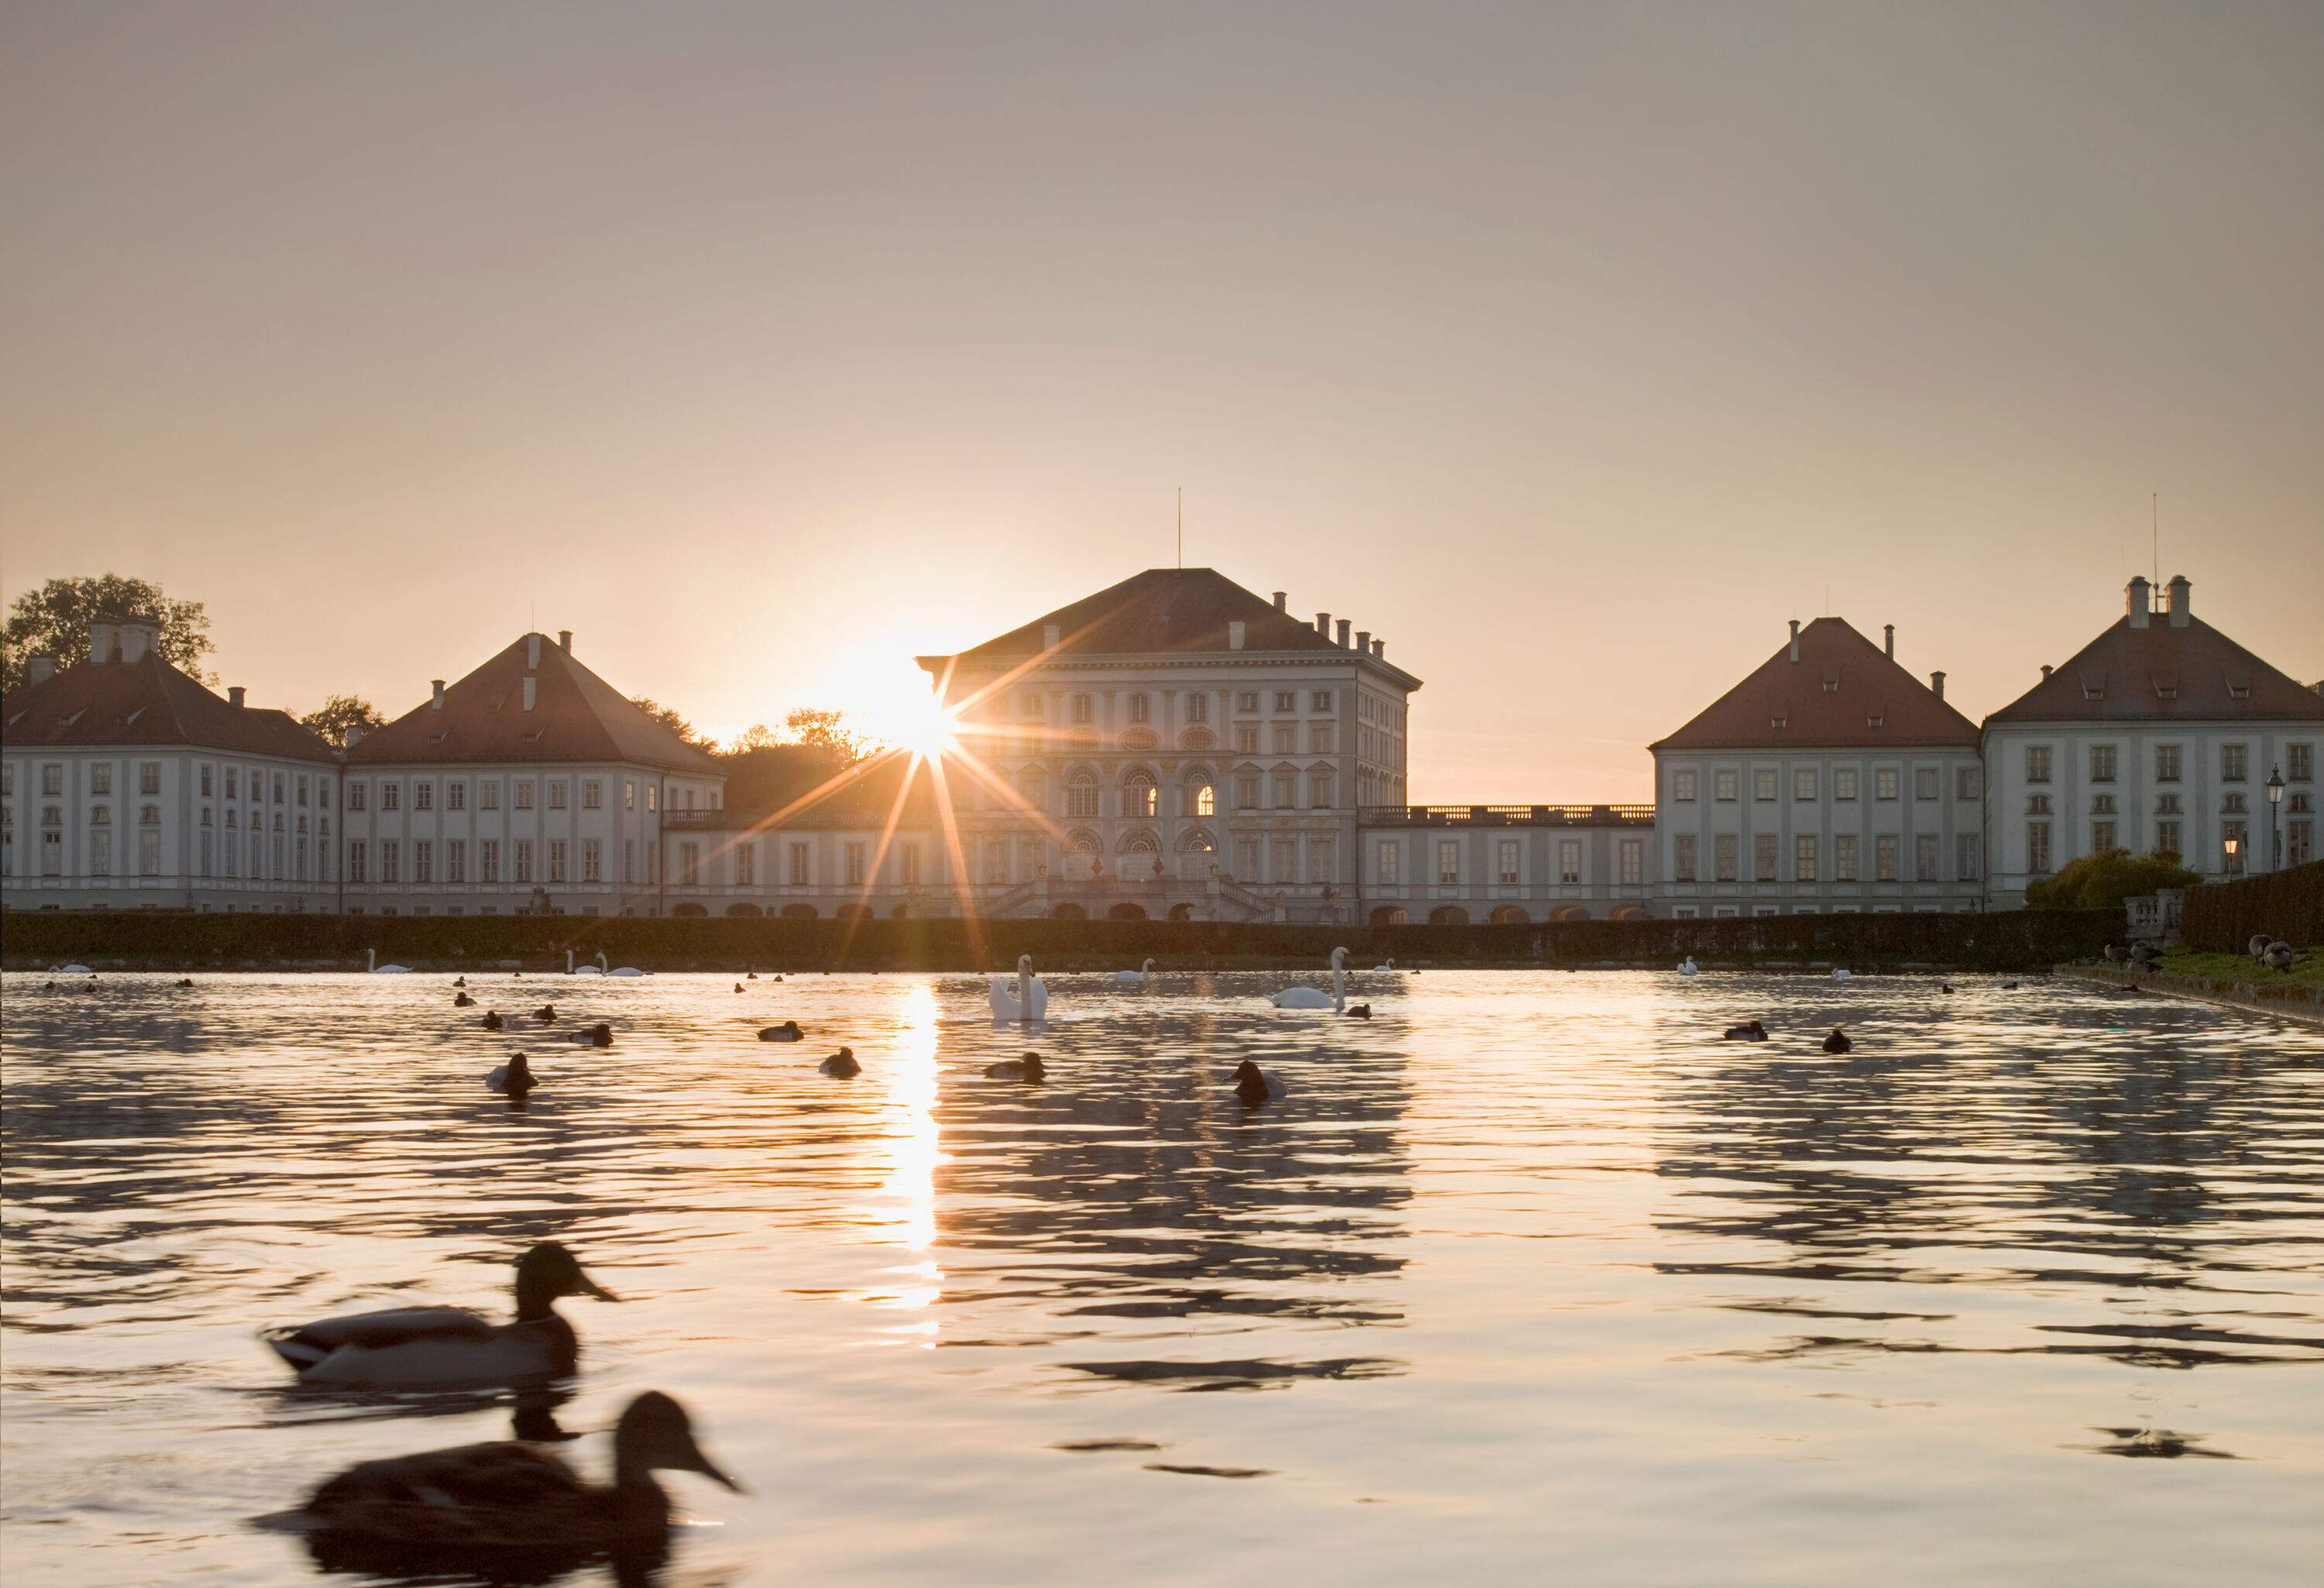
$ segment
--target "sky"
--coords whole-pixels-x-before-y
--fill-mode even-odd
[[[892,714],[926,686],[910,657],[962,648],[1176,555],[1174,503],[1185,490],[1185,560],[1372,630],[1425,686],[1412,705],[1410,798],[1465,803],[1649,799],[1646,751],[1783,644],[1791,617],[1896,624],[1898,656],[1974,718],[2005,705],[2119,614],[2159,501],[2162,574],[2190,577],[2196,613],[2304,681],[2324,668],[2324,5],[1083,5],[74,4],[0,11],[0,600],[61,574],[134,573],[208,605],[223,680],[297,711],[352,691],[397,716],[529,629],[574,629],[578,656],[615,684],[726,733],[803,705]]]

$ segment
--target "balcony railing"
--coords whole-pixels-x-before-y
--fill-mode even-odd
[[[1656,808],[1649,803],[1621,805],[1436,805],[1360,808],[1356,815],[1360,826],[1651,826]]]

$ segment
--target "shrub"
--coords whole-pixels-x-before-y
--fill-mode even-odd
[[[2025,903],[2031,909],[2121,910],[2126,898],[2154,893],[2160,889],[2193,887],[2201,881],[2197,873],[2184,867],[2176,854],[2160,850],[2138,856],[2122,848],[2111,848],[2073,860],[2054,875],[2026,888]]]

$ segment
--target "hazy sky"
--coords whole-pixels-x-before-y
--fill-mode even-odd
[[[1415,799],[1646,799],[1645,752],[1821,611],[1899,628],[1899,657],[1975,716],[2005,704],[2119,612],[2121,584],[2147,565],[2149,492],[2163,497],[2163,571],[2192,577],[2198,613],[2306,680],[2324,660],[2324,5],[717,5],[23,4],[0,10],[0,597],[59,573],[135,572],[208,604],[226,679],[294,709],[351,689],[399,714],[536,622],[616,683],[727,729],[807,703],[872,709],[920,684],[909,655],[961,647],[1171,556],[1173,488],[1186,489],[1186,559],[1376,631],[1427,686],[1414,704]]]

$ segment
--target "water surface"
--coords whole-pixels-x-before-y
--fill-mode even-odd
[[[963,976],[653,977],[633,982],[475,976],[484,1003],[613,1024],[609,1052],[481,1031],[441,976],[101,976],[97,992],[5,978],[5,1335],[0,1360],[0,1549],[13,1583],[278,1584],[315,1575],[302,1540],[249,1527],[352,1461],[508,1435],[505,1397],[327,1397],[290,1392],[256,1327],[421,1297],[503,1310],[511,1260],[535,1238],[565,1240],[625,1304],[566,1303],[585,1343],[584,1373],[554,1413],[585,1468],[603,1470],[603,1428],[640,1389],[678,1394],[748,1497],[672,1478],[690,1517],[662,1576],[669,1583],[2292,1583],[2324,1554],[2324,1035],[2200,1006],[2053,984],[1704,974],[1434,973],[1357,976],[1370,1022],[1268,1008],[1275,975],[1053,979],[1044,1087],[982,1076],[1029,1041],[990,1021],[982,982]],[[521,1113],[483,1090],[484,1072],[521,1046],[546,1080]],[[1226,1084],[1245,1056],[1286,1079],[1287,1099],[1247,1112]],[[1757,1013],[1776,1033],[1766,1046],[1720,1042],[1722,1025]],[[811,1067],[843,1040],[867,1066],[849,1084]],[[810,1031],[798,1048],[758,1043],[756,1028],[791,1016]],[[1848,1058],[1815,1046],[1835,1020],[1857,1039]]]

